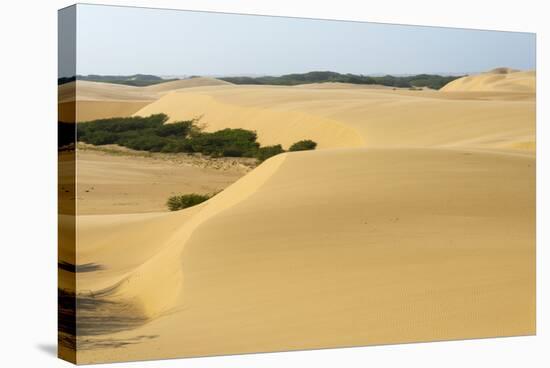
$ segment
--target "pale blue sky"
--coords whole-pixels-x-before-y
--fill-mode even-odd
[[[167,10],[80,4],[77,9],[77,74],[108,74],[125,75],[138,73],[162,75],[274,75],[321,70],[329,70],[344,73],[369,74],[466,73],[484,71],[501,66],[523,69],[535,69],[535,34],[526,33],[487,31],[336,21]]]

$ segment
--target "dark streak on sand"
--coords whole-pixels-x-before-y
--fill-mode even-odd
[[[105,269],[103,266],[95,263],[88,263],[79,265],[75,265],[64,261],[58,263],[58,268],[73,273],[88,272],[92,272]]]
[[[123,339],[104,338],[102,335],[131,330],[146,324],[150,320],[143,312],[139,306],[134,303],[113,297],[121,283],[94,293],[76,293],[58,288],[58,313],[59,344],[74,350],[93,349],[111,347],[120,347],[157,337],[153,335],[139,336]],[[91,272],[90,270],[80,271],[76,268],[77,272]]]

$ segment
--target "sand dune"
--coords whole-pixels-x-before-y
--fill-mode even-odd
[[[288,103],[293,104],[292,100],[294,95],[300,95],[301,90],[290,87],[285,88],[267,87],[230,86],[222,88],[193,89],[197,91],[190,93],[182,92],[173,92],[138,111],[135,115],[145,116],[163,111],[170,116],[171,121],[189,119],[201,117],[201,123],[206,125],[206,131],[214,131],[226,128],[242,128],[258,131],[258,141],[265,145],[282,144],[286,147],[300,139],[309,138],[318,142],[321,148],[333,147],[362,146],[362,140],[355,130],[331,118],[310,114],[299,109],[284,109],[284,104]],[[305,91],[304,96],[309,95],[311,91]],[[232,96],[237,97],[237,101],[231,100]]]
[[[59,120],[66,122],[72,122],[76,118],[77,122],[89,121],[99,119],[118,117],[128,117],[147,105],[152,101],[131,101],[133,100],[118,101],[82,100],[84,101],[70,102],[65,102],[58,105],[59,115]]]
[[[73,101],[76,94],[76,100],[81,101],[106,101],[104,100],[121,101],[127,100],[138,101],[142,100],[147,101],[158,99],[164,93],[184,88],[190,88],[200,86],[230,85],[231,83],[213,78],[207,78],[200,77],[188,79],[165,82],[148,86],[140,87],[118,84],[98,82],[86,81],[79,80],[61,85],[58,89],[58,97],[60,102]]]
[[[387,86],[374,84],[358,84],[338,82],[323,82],[321,83],[312,83],[302,84],[294,86],[294,88],[315,89],[389,89],[393,90],[395,88]]]
[[[377,147],[401,147],[405,146],[430,147],[462,145],[467,142],[474,147],[508,148],[527,147],[534,144],[535,126],[535,102],[532,96],[528,99],[508,93],[501,94],[471,93],[450,94],[436,91],[404,91],[361,89],[314,89],[290,87],[256,86],[232,86],[198,88],[170,93],[140,110],[135,115],[146,116],[155,113],[163,112],[169,115],[172,121],[202,117],[201,122],[207,125],[206,130],[213,131],[228,127],[257,130],[261,144],[269,145],[281,143],[286,147],[300,139],[312,139],[319,143],[319,148],[354,147],[358,146]]]
[[[535,93],[536,87],[536,75],[535,71],[519,71],[507,68],[498,68],[489,72],[465,77],[455,80],[444,86],[441,90],[445,92],[466,91],[479,91],[522,92]]]
[[[137,87],[119,84],[86,81],[78,80],[78,81],[67,83],[58,87],[58,98],[60,102],[75,101],[73,100],[82,101],[150,101],[159,97],[159,95],[148,90],[147,87]]]
[[[60,117],[64,121],[72,121],[76,110],[76,121],[85,121],[104,118],[130,116],[145,106],[161,97],[166,93],[176,90],[201,86],[226,85],[231,84],[217,79],[197,77],[189,79],[166,82],[144,87],[139,87],[108,83],[85,81],[79,81],[63,84],[58,87],[58,98]],[[76,99],[76,108],[74,103]]]
[[[184,88],[189,88],[205,86],[230,85],[231,83],[221,80],[213,78],[205,77],[197,77],[193,78],[166,82],[162,83],[153,85],[146,87],[149,91],[160,92],[167,92],[176,90]]]
[[[445,91],[420,91],[356,88],[339,85],[290,87],[219,85],[170,90],[136,112],[136,116],[164,112],[174,120],[199,117],[209,131],[230,127],[257,130],[261,144],[290,144],[305,137],[319,142],[319,150],[279,154],[247,173],[195,167],[131,157],[106,156],[96,152],[80,151],[77,253],[61,249],[59,255],[80,265],[98,265],[95,271],[77,273],[79,297],[102,307],[80,312],[79,363],[205,355],[532,334],[535,330],[535,91],[511,85],[528,85],[522,78],[534,80],[534,73],[497,70],[447,86]],[[211,191],[219,185],[227,188],[203,204],[177,212],[156,212],[171,191]]]
[[[120,349],[83,350],[78,357],[81,363],[99,360],[137,359],[290,349],[435,340],[534,333],[535,304],[534,275],[534,179],[534,159],[530,156],[459,149],[343,149],[281,155],[272,159],[200,207],[178,213],[140,218],[126,216],[119,221],[80,216],[79,263],[101,260],[108,270],[78,277],[82,289],[101,288],[125,280],[109,300],[132,300],[143,314],[153,320],[136,329],[109,334],[109,338],[123,341],[135,336],[154,336],[144,349],[140,343]],[[146,234],[163,234],[159,239],[147,238],[136,242],[136,226],[123,225],[129,221],[139,221]],[[120,251],[133,254],[131,264],[110,246],[115,241]],[[100,231],[113,230],[112,237],[106,240],[95,225],[103,221]]]

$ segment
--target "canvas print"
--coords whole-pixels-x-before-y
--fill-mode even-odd
[[[528,335],[536,334],[535,308],[536,36],[526,33],[93,5],[75,5],[59,11],[59,147],[59,357],[78,364],[92,363]]]

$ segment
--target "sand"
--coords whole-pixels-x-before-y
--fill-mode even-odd
[[[123,284],[111,300],[136,300],[144,317],[152,321],[136,329],[111,334],[107,337],[123,342],[137,336],[158,336],[120,349],[84,349],[79,355],[83,362],[124,359],[142,359],[275,350],[452,339],[533,333],[535,308],[534,199],[534,159],[525,155],[499,154],[466,150],[414,149],[345,149],[282,155],[267,162],[202,207],[153,219],[117,232],[118,222],[106,221],[103,227],[93,227],[94,217],[80,217],[79,263],[99,261],[107,267],[106,271],[79,276],[79,288],[102,289],[115,280]],[[140,255],[142,264],[132,269],[119,252]],[[159,234],[158,238],[135,240],[138,227],[141,235]],[[101,343],[104,336],[87,339],[90,345]]]
[[[239,163],[238,159],[227,161],[235,165],[226,165],[219,168],[203,164],[183,155],[169,155],[161,154],[140,156],[138,151],[133,154],[122,155],[84,149],[78,149],[77,188],[78,211],[79,215],[98,214],[116,214],[167,211],[166,202],[170,196],[190,193],[207,194],[215,193],[225,188],[246,174],[252,168]],[[242,163],[249,163],[245,158]]]
[[[71,102],[63,103],[59,105],[60,115],[60,121],[71,122],[76,116],[77,122],[82,122],[99,119],[103,119],[117,117],[128,117],[147,105],[152,101],[129,101],[125,100],[121,101],[93,101],[83,100],[75,103]]]
[[[459,91],[497,91],[520,92],[525,92],[534,93],[536,89],[535,71],[519,71],[507,68],[498,68],[486,73],[461,78],[450,83],[442,88],[442,91],[448,92]]]
[[[331,347],[535,334],[535,94],[531,91],[509,89],[508,85],[493,90],[415,91],[332,87],[313,88],[218,85],[168,92],[135,114],[165,112],[174,120],[200,116],[210,131],[226,127],[255,128],[263,144],[281,143],[286,146],[299,139],[310,138],[319,142],[319,150],[281,154],[271,158],[230,185],[205,203],[182,211],[137,213],[142,203],[123,214],[104,208],[105,214],[79,213],[76,264],[98,264],[100,270],[76,273],[79,298],[91,298],[105,308],[81,311],[81,322],[97,321],[80,331],[78,362],[82,363]],[[84,193],[91,202],[107,205],[122,199],[122,190],[131,191],[136,201],[165,196],[144,177],[162,179],[164,190],[215,182],[218,171],[196,172],[197,168],[181,167],[181,173],[165,162],[143,165],[134,157],[116,157],[88,151],[79,169],[86,185],[104,185],[105,193]],[[142,208],[155,210],[150,202]]]
[[[84,81],[69,82],[58,87],[58,97],[61,121],[73,121],[75,108],[73,102],[77,100],[76,115],[76,121],[79,122],[105,118],[130,116],[148,104],[156,100],[165,94],[172,91],[200,86],[215,85],[225,85],[230,83],[212,78],[203,78],[199,77],[189,79],[166,82],[144,87],[137,87],[118,84]]]
[[[325,87],[321,89],[269,86],[234,86],[196,88],[169,93],[134,114],[144,116],[164,111],[174,121],[200,117],[208,132],[228,127],[257,130],[259,140],[263,145],[281,144],[286,148],[300,139],[312,139],[319,143],[319,148],[366,147],[431,147],[465,145],[481,148],[513,148],[519,144],[523,146],[535,143],[535,103],[534,94],[526,95],[520,92],[517,96],[513,93],[458,92],[420,91],[351,88],[347,89]]]

